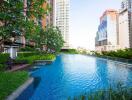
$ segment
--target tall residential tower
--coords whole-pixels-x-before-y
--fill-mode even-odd
[[[55,15],[54,26],[57,26],[60,30],[61,32],[65,42],[64,45],[63,49],[68,49],[69,47],[69,12],[70,4],[70,0],[55,0]]]
[[[47,9],[47,7],[49,4],[51,9],[50,12],[48,14],[43,17],[45,18],[41,18],[41,23],[43,28],[47,28],[45,27],[52,25],[50,26],[54,25],[55,11],[54,6],[55,8],[55,0],[47,0],[46,3],[45,1],[43,5],[42,5],[44,9]]]
[[[120,48],[123,49],[128,48],[132,48],[132,0],[123,0],[121,4],[121,8],[119,12],[119,40]]]

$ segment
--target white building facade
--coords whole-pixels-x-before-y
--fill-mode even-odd
[[[121,4],[121,8],[119,12],[119,39],[120,49],[131,48],[132,48],[132,11],[131,13],[132,9],[131,11],[132,7],[131,9],[132,5],[132,0],[123,0]]]
[[[70,0],[55,0],[55,5],[54,10],[55,8],[55,13],[54,26],[57,26],[60,30],[64,39],[65,42],[64,45],[63,49],[68,49],[69,47],[69,12],[70,4]]]

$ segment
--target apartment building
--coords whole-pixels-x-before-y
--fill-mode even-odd
[[[119,39],[120,49],[131,48],[132,48],[132,11],[131,13],[132,9],[131,6],[132,8],[132,0],[123,0],[121,4],[121,8],[119,12]]]
[[[63,49],[68,49],[69,47],[69,12],[70,4],[70,0],[55,0],[55,16],[54,25],[58,27],[59,28],[61,32],[65,42],[64,45]]]
[[[42,27],[45,28],[47,27],[45,26],[52,25],[50,26],[54,25],[55,11],[55,0],[48,0],[41,6],[45,9],[47,9],[47,6],[50,6],[51,10],[49,11],[51,12],[46,15],[44,15],[44,17],[40,19],[41,21]]]
[[[100,18],[100,24],[98,28],[98,30],[96,34],[95,43],[95,47],[96,51],[106,51],[115,50],[119,48],[118,41],[119,40],[118,37],[118,12],[116,10],[110,9],[108,10],[106,10]]]

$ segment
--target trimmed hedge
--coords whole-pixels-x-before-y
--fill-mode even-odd
[[[20,48],[20,51],[25,51],[23,52],[28,51],[33,51],[31,52],[36,51],[36,49],[32,47],[26,47],[24,48]]]
[[[18,55],[18,57],[27,57],[35,55],[38,55],[40,53],[32,52],[19,52]]]
[[[78,54],[78,51],[75,49],[66,49],[68,50],[64,50],[60,51],[63,53],[72,54]]]
[[[1,53],[3,54],[0,54],[0,64],[5,64],[7,61],[9,57],[9,54],[5,53]]]
[[[18,57],[27,57],[35,55],[44,55],[49,53],[43,52],[18,52]]]
[[[9,56],[10,55],[6,53],[2,53],[1,55],[0,53],[0,71],[4,71],[6,68],[6,64],[8,60]]]
[[[97,56],[104,56],[115,57],[119,58],[132,59],[132,49],[124,49],[124,50],[110,51],[103,51],[100,53],[96,52],[92,53]]]
[[[102,52],[102,55],[114,57],[116,57],[128,59],[132,59],[132,49],[127,49],[123,50],[120,50],[107,52]]]
[[[30,55],[24,57],[24,56],[17,57],[16,61],[20,61],[18,62],[23,61],[24,61],[28,63],[28,64],[32,64],[36,61],[34,60],[54,60],[55,59],[55,55],[51,54],[47,54],[41,55],[37,54],[33,55],[32,53],[32,56],[28,56]]]

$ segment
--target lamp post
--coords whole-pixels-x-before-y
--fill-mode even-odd
[[[17,52],[16,47],[12,45],[15,41],[15,37],[12,37],[10,38],[11,44],[9,48],[10,58],[14,59],[15,58],[17,57]]]

